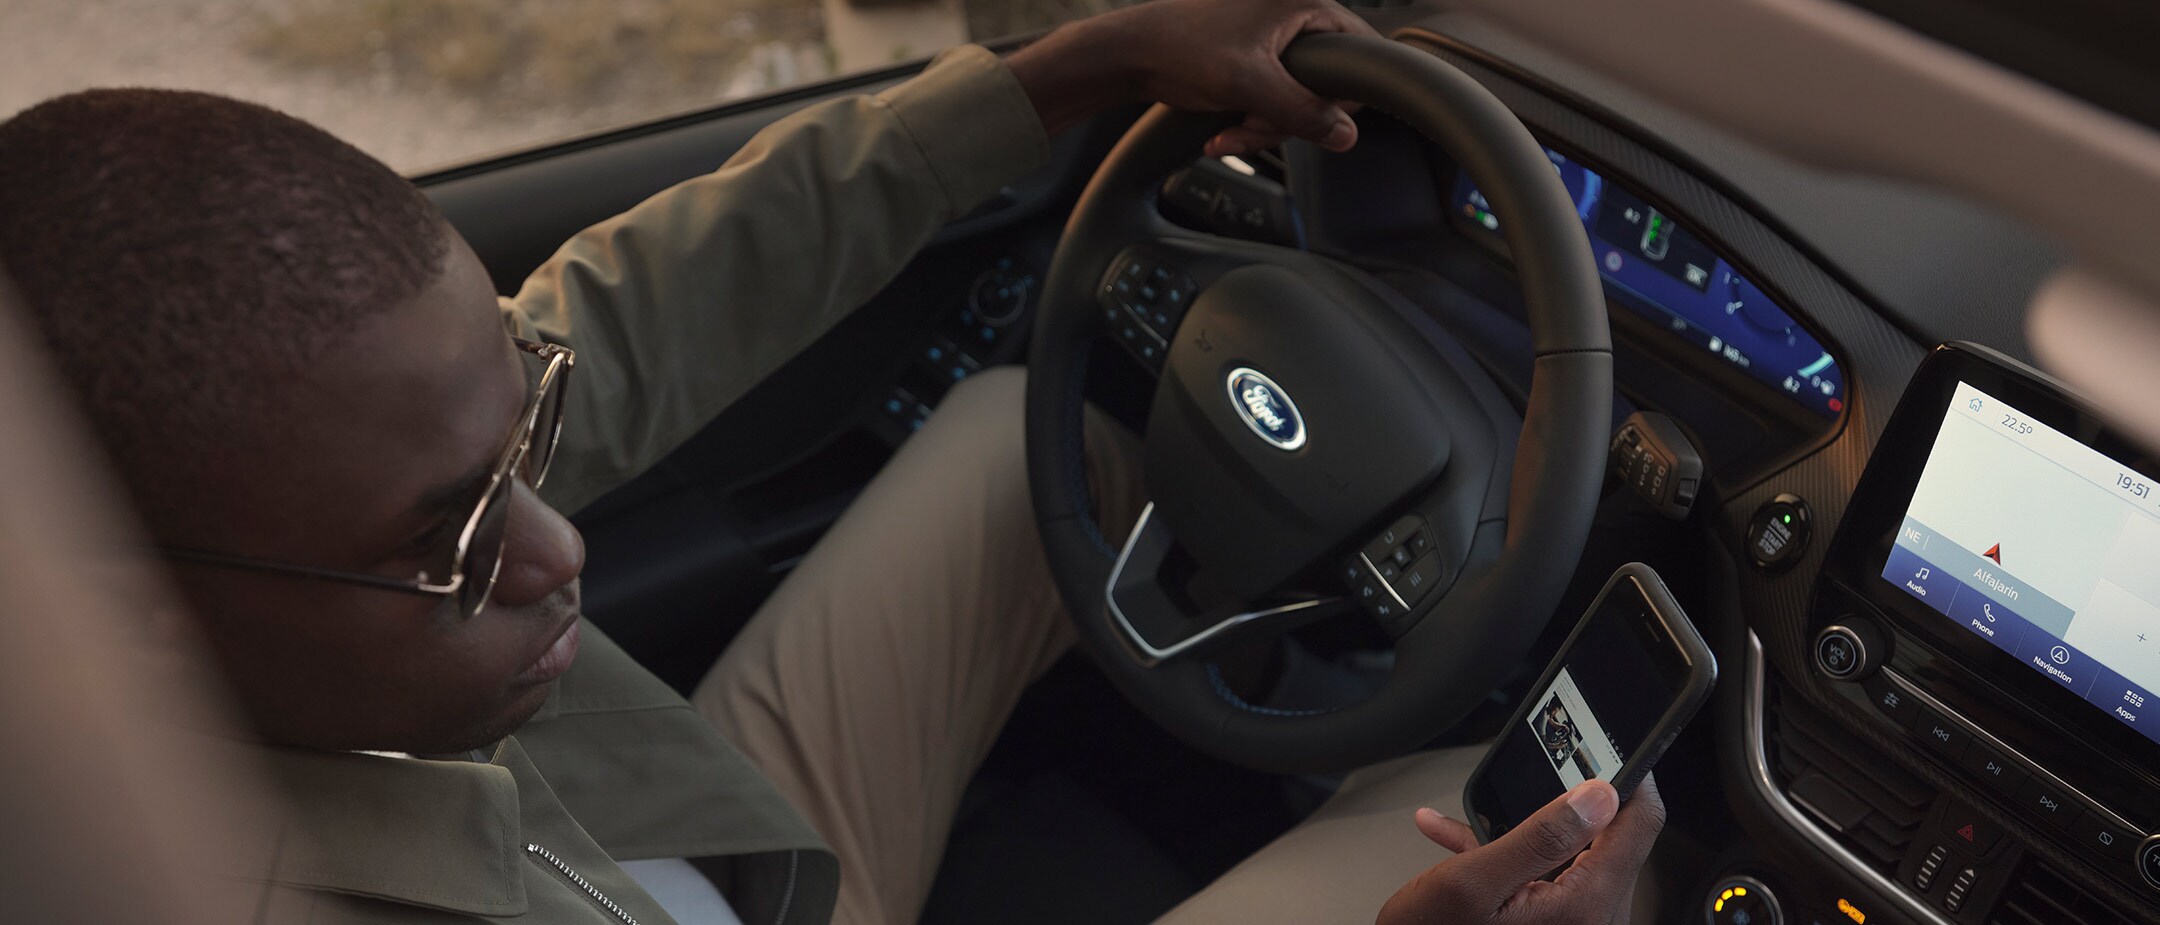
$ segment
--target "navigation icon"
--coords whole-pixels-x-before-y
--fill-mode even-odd
[[[1989,548],[1986,552],[1982,553],[1983,556],[1992,560],[1998,565],[2002,565],[2001,550],[2001,544],[1997,543]]]
[[[2068,663],[2071,657],[2069,652],[2065,646],[2057,645],[2050,650],[2050,658],[2058,665],[2063,665]]]

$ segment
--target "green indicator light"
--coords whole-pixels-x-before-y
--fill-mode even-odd
[[[1786,514],[1781,517],[1782,522],[1789,524],[1792,522],[1793,518],[1791,514]]]

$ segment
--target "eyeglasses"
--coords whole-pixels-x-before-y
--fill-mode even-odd
[[[425,557],[429,565],[414,578],[405,579],[184,548],[161,547],[159,551],[170,559],[219,567],[295,576],[415,594],[453,598],[463,619],[470,619],[483,609],[495,585],[506,540],[509,503],[516,480],[521,477],[534,489],[541,485],[552,461],[561,430],[565,382],[576,361],[574,351],[565,347],[512,338],[517,348],[546,362],[545,368],[517,426],[502,452],[487,485],[453,543]]]

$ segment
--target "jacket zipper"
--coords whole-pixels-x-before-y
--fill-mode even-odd
[[[787,880],[778,912],[774,919],[775,925],[785,925],[792,905],[792,900],[796,889],[799,864],[799,851],[790,850],[789,855],[789,868]]]
[[[626,925],[640,925],[637,919],[610,899],[585,879],[554,853],[536,844],[528,843],[525,850],[543,860],[556,869],[574,885],[582,890],[606,910],[614,915]]]

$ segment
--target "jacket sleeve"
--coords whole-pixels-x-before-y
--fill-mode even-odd
[[[681,183],[571,238],[502,305],[507,326],[522,336],[565,344],[577,351],[560,445],[542,495],[560,510],[573,512],[660,460],[758,382],[888,283],[940,227],[1048,158],[1045,130],[1017,80],[998,57],[981,47],[948,50],[918,77],[879,94],[836,99],[795,113],[766,128],[715,172]]]

